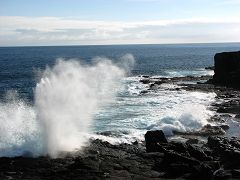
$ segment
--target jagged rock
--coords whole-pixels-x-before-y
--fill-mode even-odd
[[[214,57],[215,67],[214,71],[215,73],[213,77],[213,83],[227,86],[231,87],[240,88],[240,51],[236,52],[229,52],[217,53]]]
[[[198,144],[199,140],[196,138],[190,138],[185,142],[188,144]]]
[[[202,165],[201,163],[200,170],[198,175],[199,176],[195,178],[198,179],[205,179],[203,180],[207,179],[205,180],[210,179],[208,180],[212,179],[213,175],[213,169],[207,164],[203,163]]]
[[[225,131],[229,129],[230,128],[229,125],[225,124],[223,124],[218,127],[220,127]]]
[[[240,180],[240,169],[235,169],[233,170],[232,171],[232,177],[235,178],[239,178]]]
[[[148,90],[143,90],[139,93],[141,94],[145,94],[149,92]]]
[[[217,170],[213,173],[214,179],[225,180],[230,179],[232,176],[232,174],[228,171],[223,170],[225,169],[219,169]]]
[[[150,79],[141,79],[140,82],[144,84],[149,84],[151,82]]]
[[[191,167],[189,167],[189,165],[185,163],[171,163],[173,164],[169,164],[166,168],[166,170],[167,174],[164,176],[170,178],[171,176],[172,178],[181,176],[192,171]]]
[[[212,122],[217,122],[224,123],[225,121],[222,116],[215,115],[213,116],[207,121]]]
[[[168,81],[159,80],[161,81],[156,81],[155,80],[154,85],[160,85],[167,82]]]
[[[206,155],[202,149],[196,146],[192,145],[188,145],[188,148],[187,149],[190,155],[198,160],[203,161],[213,160],[211,158]]]
[[[179,153],[186,153],[187,151],[187,147],[185,143],[179,142],[173,142],[175,141],[171,142],[172,143],[167,145],[169,146],[164,148],[169,149]]]
[[[229,177],[228,174],[232,174],[232,177],[238,179],[240,174],[239,171],[240,167],[240,140],[237,138],[218,137],[212,136],[208,138],[208,143],[202,147],[178,142],[170,141],[168,143],[162,131],[149,131],[152,142],[156,143],[157,148],[161,147],[160,152],[147,152],[141,142],[130,144],[123,144],[115,145],[99,140],[92,140],[89,146],[85,147],[82,151],[55,159],[51,159],[48,157],[28,158],[24,157],[8,158],[0,158],[0,179],[6,179],[10,177],[13,179],[55,179],[57,175],[59,179],[74,179],[77,177],[84,179],[150,179],[154,178],[199,179],[210,179],[214,177],[216,179]],[[154,134],[160,138],[153,139]],[[222,171],[217,171],[221,165]]]
[[[154,131],[147,131],[146,135],[145,133],[145,138],[146,148],[147,152],[157,152],[159,149],[159,144],[163,143],[167,143],[168,142],[163,132],[164,131],[158,130]]]
[[[179,162],[186,163],[192,166],[195,165],[199,165],[200,163],[199,161],[194,158],[190,157],[185,156],[187,155],[183,155],[177,152],[171,151],[166,151],[165,156],[164,162],[166,163],[167,161],[167,164]]]
[[[213,126],[209,124],[208,124],[204,126],[201,130],[188,132],[181,132],[174,130],[173,129],[173,134],[178,135],[187,135],[191,136],[189,135],[200,136],[204,136],[219,135],[224,135],[225,133],[224,128],[223,130],[224,127],[226,130],[227,126],[223,125],[223,127],[223,128],[221,126]]]
[[[221,135],[225,134],[225,131],[221,128],[223,127],[217,126],[213,126],[209,124],[206,125],[201,129],[200,134],[202,134],[204,136],[217,135]]]
[[[216,111],[219,113],[231,113],[236,114],[240,112],[240,106],[238,105],[234,105],[236,106],[232,105],[230,106],[229,104],[229,107],[221,107]]]
[[[237,114],[235,117],[235,118],[240,119],[240,114]]]

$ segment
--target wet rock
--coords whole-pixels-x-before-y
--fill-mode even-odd
[[[145,94],[149,92],[148,90],[143,90],[139,93],[141,94]]]
[[[226,180],[232,177],[231,173],[228,171],[223,170],[225,169],[219,169],[217,170],[213,173],[214,179],[225,180]]]
[[[143,153],[142,155],[144,158],[153,159],[157,159],[155,158],[159,159],[164,158],[165,154],[160,152],[145,152],[147,153]]]
[[[216,115],[213,116],[207,121],[212,122],[217,122],[224,123],[225,121],[222,116]]]
[[[149,86],[150,89],[153,89],[155,86],[154,82],[153,84],[152,82]]]
[[[225,131],[229,129],[230,128],[229,125],[225,124],[223,124],[218,127],[220,127]]]
[[[145,133],[145,138],[146,148],[147,152],[155,152],[159,151],[159,144],[163,143],[167,143],[168,142],[163,132],[164,131],[158,130],[154,131],[147,131],[146,135]]]
[[[154,85],[160,85],[164,83],[167,83],[167,81],[160,80],[162,81],[156,81],[155,80]]]
[[[213,77],[214,84],[218,84],[227,86],[231,87],[240,88],[240,51],[236,52],[229,52],[217,53],[214,57],[215,69],[214,71],[215,73]]]
[[[203,135],[204,136],[217,135],[221,135],[225,134],[225,131],[219,126],[213,126],[209,124],[208,124],[204,126],[199,133]]]
[[[75,159],[73,164],[72,164],[67,168],[72,169],[85,169],[91,171],[91,170],[94,171],[98,171],[99,169],[99,164],[100,162],[98,158],[90,158],[92,157],[84,158],[84,159],[79,157]]]
[[[237,114],[235,117],[235,118],[240,119],[240,114]]]
[[[208,180],[212,179],[213,175],[213,169],[208,165],[204,163],[202,164],[201,165],[199,171],[198,175],[197,173],[198,177],[195,178],[197,179],[210,179]]]
[[[166,168],[167,175],[166,173],[165,177],[172,178],[181,176],[192,171],[191,167],[188,166],[190,165],[183,163],[171,163],[173,164],[169,164]]]
[[[181,154],[177,152],[171,151],[166,151],[165,156],[164,162],[168,164],[173,163],[179,162],[188,164],[192,166],[195,165],[199,165],[200,163],[199,161],[194,158],[190,157],[186,157],[188,156]]]
[[[132,143],[134,145],[138,145],[139,144],[137,140]]]
[[[221,107],[216,111],[219,113],[227,113],[228,112],[226,108],[225,107]]]
[[[197,160],[204,161],[212,160],[212,158],[208,157],[201,148],[198,147],[193,145],[188,145],[188,148],[187,149],[190,155],[191,156],[197,159]]]
[[[233,106],[234,105],[229,105],[229,107],[221,107],[216,111],[219,113],[229,113],[238,114],[240,111],[240,106],[239,105]]]
[[[239,178],[240,180],[240,169],[233,169],[232,172],[232,177],[235,178]]]
[[[236,138],[233,138],[229,139],[225,137],[219,137],[210,136],[208,139],[207,145],[212,149],[213,149],[213,155],[219,157],[224,165],[225,168],[230,168],[230,169],[238,167],[240,168],[240,140]]]
[[[180,132],[175,130],[174,129],[173,134],[178,135],[193,136],[191,135],[198,136],[204,136],[219,135],[224,135],[225,133],[224,129],[220,126],[213,126],[209,124],[208,124],[204,126],[201,130],[189,132]],[[224,126],[222,127],[226,128],[228,127]]]
[[[198,144],[199,140],[196,138],[190,138],[185,142],[188,144]]]
[[[110,173],[112,174],[107,174],[105,177],[105,178],[114,180],[115,179],[122,179],[131,180],[132,178],[131,179],[131,174],[126,170],[119,170],[121,171],[117,170],[112,172]]]
[[[170,149],[177,152],[182,153],[186,153],[187,151],[187,147],[185,143],[179,142],[173,142],[175,141],[171,142],[171,145],[169,145],[168,149]]]
[[[13,179],[57,179],[74,179],[77,177],[84,179],[149,179],[158,178],[162,179],[166,178],[177,179],[225,179],[230,177],[229,174],[235,179],[239,179],[240,159],[240,143],[239,138],[231,138],[216,136],[209,136],[207,144],[200,146],[171,141],[167,142],[166,138],[162,131],[149,131],[145,137],[150,138],[150,142],[154,143],[160,152],[147,152],[144,146],[141,142],[130,144],[123,144],[115,145],[99,140],[91,140],[89,146],[85,147],[82,151],[71,154],[55,159],[50,159],[49,157],[29,158],[24,157],[8,158],[0,158],[0,179],[8,179],[9,176]]]
[[[217,148],[221,145],[221,141],[220,137],[210,136],[209,135],[207,144],[210,148],[214,148],[213,149]]]
[[[140,82],[144,84],[149,84],[151,82],[150,79],[141,79]]]

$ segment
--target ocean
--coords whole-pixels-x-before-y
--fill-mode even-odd
[[[99,138],[114,143],[142,141],[147,130],[162,129],[168,137],[173,136],[172,130],[187,131],[196,130],[207,124],[209,119],[214,113],[209,107],[215,100],[216,94],[212,93],[177,91],[175,89],[177,85],[169,84],[162,84],[158,90],[145,94],[140,92],[149,89],[148,85],[139,82],[142,75],[161,77],[176,77],[213,75],[213,71],[204,68],[214,65],[213,55],[218,52],[229,51],[239,51],[240,43],[220,43],[218,44],[183,44],[161,45],[115,45],[93,46],[61,46],[27,47],[0,47],[0,156],[13,156],[20,155],[26,152],[30,152],[34,155],[41,155],[47,152],[53,154],[57,151],[73,150],[82,147],[88,138]]]

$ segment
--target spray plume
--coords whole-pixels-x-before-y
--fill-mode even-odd
[[[42,74],[42,78],[35,88],[35,103],[34,107],[28,105],[21,100],[17,99],[14,102],[2,103],[0,105],[7,108],[9,112],[5,112],[4,116],[1,120],[1,124],[6,121],[8,122],[7,126],[3,125],[0,132],[5,132],[8,136],[4,138],[0,136],[0,156],[15,156],[24,154],[24,152],[30,152],[35,156],[48,154],[52,157],[57,157],[60,151],[73,151],[82,147],[87,141],[86,135],[97,111],[101,108],[108,105],[113,101],[116,94],[121,86],[121,80],[133,63],[134,59],[132,55],[125,55],[120,59],[121,65],[112,63],[109,59],[102,58],[98,58],[94,65],[82,65],[80,61],[59,59],[52,68],[48,67]],[[19,111],[24,111],[22,118],[18,116]],[[13,108],[12,112],[8,109]],[[25,117],[27,120],[20,119]],[[11,132],[7,131],[11,128]]]

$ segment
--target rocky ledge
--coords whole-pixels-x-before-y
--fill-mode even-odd
[[[52,159],[48,157],[29,158],[25,157],[4,158],[0,158],[0,179],[86,179],[145,179],[208,179],[240,179],[240,139],[236,138],[227,139],[226,137],[213,136],[209,136],[207,142],[203,144],[199,144],[195,141],[180,142],[168,141],[165,137],[162,131],[148,131],[145,136],[145,142],[140,143],[113,145],[109,143],[98,140],[92,140],[90,144],[83,151],[70,154],[62,153],[63,158]]]
[[[212,80],[213,83],[219,85],[223,85],[240,89],[240,51],[236,52],[229,52],[217,53],[214,57],[215,66],[214,71],[215,73]]]

